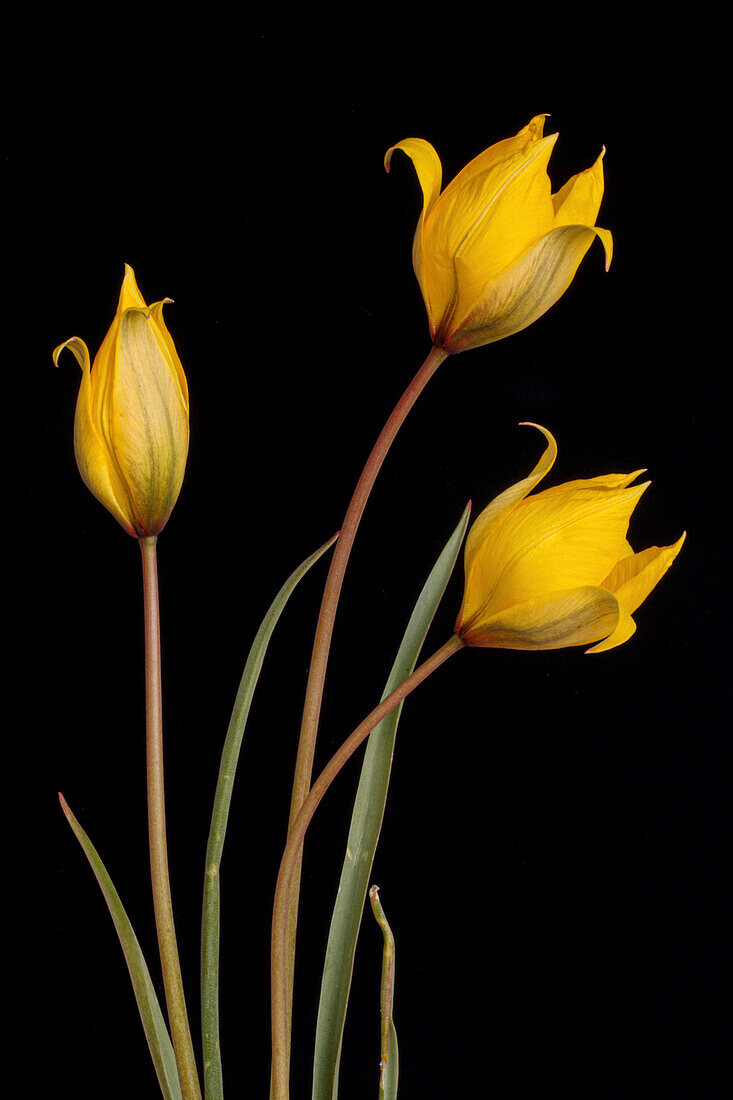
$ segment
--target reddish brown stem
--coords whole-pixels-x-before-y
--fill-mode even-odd
[[[202,1100],[187,1013],[176,938],[168,866],[164,785],[159,603],[155,535],[139,539],[142,556],[145,632],[146,741],[149,838],[151,878],[157,934],[171,1036],[184,1100]]]
[[[433,347],[419,370],[397,404],[379,436],[365,465],[350,502],[334,552],[325,586],[315,634],[304,706],[293,784],[289,823],[291,829],[305,801],[310,787],[319,720],[331,640],[341,588],[358,526],[372,488],[382,464],[398,431],[416,400],[447,354],[443,349]],[[288,920],[288,950],[287,955],[288,1019],[292,1002],[293,978],[300,878],[300,859],[292,875]]]

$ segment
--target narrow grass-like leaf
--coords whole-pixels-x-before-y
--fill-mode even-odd
[[[315,563],[333,544],[339,536],[335,535],[306,560],[291,574],[274,599],[252,643],[236,697],[222,753],[207,848],[202,920],[201,971],[202,1025],[206,1100],[223,1100],[223,1086],[219,1031],[219,1011],[220,895],[219,874],[235,776],[247,718],[268,645],[277,622],[288,600],[298,583]]]
[[[89,837],[80,825],[61,794],[59,794],[61,807],[90,864],[101,889],[114,923],[126,961],[145,1034],[164,1100],[181,1100],[182,1096],[173,1048],[148,969],[136,936],[117,892],[107,871]]]
[[[337,1097],[339,1061],[357,939],[372,865],[384,814],[397,726],[402,708],[402,703],[370,733],[355,801],[338,891],[333,910],[321,986],[314,1056],[312,1100],[333,1100]],[[413,671],[429,627],[453,570],[469,522],[470,502],[424,585],[410,619],[383,695],[383,699]]]
[[[379,1100],[396,1100],[399,1074],[399,1062],[397,1038],[394,1022],[395,949],[394,937],[379,898],[379,888],[373,885],[369,891],[369,898],[374,916],[383,933],[383,953],[380,996],[381,1040],[379,1089]]]

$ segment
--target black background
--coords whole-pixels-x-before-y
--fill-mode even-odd
[[[157,974],[146,856],[140,583],[137,547],[85,490],[74,465],[71,427],[80,374],[71,356],[54,371],[51,348],[76,333],[95,351],[113,316],[125,261],[134,266],[145,299],[174,298],[166,314],[191,386],[191,456],[181,498],[160,541],[170,862],[182,957],[196,1039],[199,905],[206,834],[221,744],[248,646],[271,599],[293,567],[338,528],[357,477],[379,429],[429,349],[428,329],[409,257],[420,192],[407,158],[383,172],[384,149],[407,135],[426,137],[438,148],[447,181],[476,153],[546,110],[560,135],[550,167],[555,188],[606,148],[606,194],[598,223],[613,230],[617,252],[608,275],[596,243],[563,300],[526,332],[446,361],[419,400],[383,468],[357,539],[337,621],[318,750],[319,765],[376,702],[421,583],[470,497],[477,510],[535,464],[542,441],[518,421],[537,420],[555,432],[560,456],[548,483],[646,465],[653,482],[631,522],[633,546],[666,545],[688,530],[681,557],[637,615],[638,631],[628,644],[603,656],[464,651],[436,674],[405,706],[375,875],[398,942],[396,1020],[401,1041],[401,1096],[716,1096],[730,1089],[730,737],[723,697],[729,592],[723,566],[725,367],[723,256],[727,241],[723,111],[713,28],[639,30],[598,15],[576,39],[520,21],[501,28],[491,20],[396,37],[391,22],[255,20],[242,31],[212,9],[193,23],[120,17],[115,31],[85,24],[46,28],[50,54],[17,66],[2,152],[6,219],[5,378],[9,381],[6,536],[12,660],[8,700],[19,704],[7,741],[9,933],[29,995],[18,1016],[50,1055],[56,1087],[77,1097],[156,1096],[156,1085],[115,934],[88,867],[55,802],[60,788],[99,848]],[[276,632],[250,715],[222,872],[223,1050],[227,1096],[266,1095],[268,1075],[268,930],[307,669],[325,562],[298,588]],[[296,998],[292,1096],[307,1097],[319,975],[359,764],[352,761],[321,808],[307,843]],[[343,1100],[377,1095],[380,936],[367,913],[360,942],[341,1075]],[[462,592],[458,568],[432,627],[426,653],[449,637]]]

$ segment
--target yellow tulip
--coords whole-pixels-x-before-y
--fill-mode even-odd
[[[126,265],[117,311],[91,367],[88,346],[79,337],[71,337],[52,352],[55,364],[65,347],[73,352],[83,372],[76,408],[74,437],[76,459],[82,478],[90,490],[130,534],[136,537],[156,536],[163,528],[176,502],[184,476],[189,440],[189,397],[184,371],[162,315],[167,298],[148,307],[139,291],[132,268]]]
[[[532,425],[544,434],[549,444],[532,474],[500,494],[479,516],[468,534],[465,550],[465,591],[455,630],[467,645],[526,650],[554,649],[597,642],[588,652],[602,652],[624,643],[637,629],[632,616],[671,565],[683,544],[685,534],[671,546],[634,553],[626,538],[630,516],[649,483],[631,484],[644,470],[573,481],[527,496],[553,466],[558,450],[552,434],[540,425]]]
[[[413,264],[427,310],[432,341],[452,354],[502,339],[525,328],[547,311],[568,288],[582,259],[596,236],[603,242],[607,271],[612,257],[612,233],[595,225],[604,189],[602,153],[591,167],[573,177],[554,195],[546,169],[557,135],[543,136],[545,115],[538,115],[515,136],[496,143],[471,161],[441,193],[442,166],[434,147],[423,139],[409,138],[389,148],[384,161],[388,171],[393,151],[400,149],[412,159],[423,193],[423,207],[413,241]]]

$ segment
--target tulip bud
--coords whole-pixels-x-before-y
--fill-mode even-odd
[[[442,165],[434,148],[424,139],[408,138],[389,148],[384,160],[388,171],[393,152],[400,149],[412,159],[423,193],[423,208],[413,240],[413,265],[425,303],[433,342],[451,354],[500,340],[530,325],[549,309],[568,288],[581,261],[596,236],[602,240],[609,269],[612,252],[612,233],[595,225],[604,189],[602,152],[592,167],[573,177],[554,195],[546,169],[557,135],[543,136],[545,115],[534,117],[517,135],[494,144],[469,163],[441,193]]]
[[[189,437],[189,399],[185,374],[162,314],[167,298],[148,307],[139,291],[132,268],[126,265],[117,311],[91,367],[88,347],[79,337],[72,337],[53,350],[54,363],[66,347],[73,352],[83,372],[76,408],[74,440],[77,466],[87,487],[131,535],[139,538],[158,535],[166,524],[178,496],[185,471]]]
[[[686,535],[671,546],[634,553],[626,538],[630,516],[649,482],[631,485],[643,470],[570,482],[527,496],[553,465],[558,449],[550,432],[534,424],[545,436],[549,446],[530,475],[498,496],[478,517],[468,534],[465,550],[465,591],[455,630],[467,645],[537,651],[598,642],[588,652],[601,652],[624,643],[636,630],[632,615],[651,592],[678,554]]]

